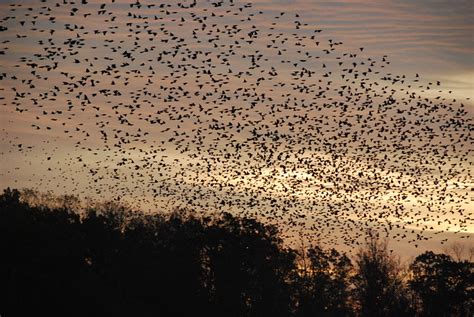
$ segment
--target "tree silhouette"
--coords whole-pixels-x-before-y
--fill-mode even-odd
[[[350,287],[351,273],[353,269],[350,259],[345,255],[338,252],[334,249],[328,250],[324,250],[320,245],[310,248],[306,253],[303,249],[304,255],[301,273],[299,274],[297,288],[298,295],[297,299],[298,303],[297,316],[352,316],[353,314],[350,304]]]
[[[367,239],[365,248],[360,249],[356,256],[356,270],[354,295],[358,302],[360,315],[369,317],[396,316],[409,316],[414,314],[409,304],[410,300],[405,288],[401,268],[396,258],[389,253],[387,246],[387,241],[381,241],[375,234],[369,234]]]
[[[211,302],[214,307],[219,307],[217,314],[229,316],[260,316],[264,315],[281,316],[287,316],[290,310],[289,301],[290,293],[285,281],[294,268],[294,254],[281,248],[281,241],[277,235],[278,231],[273,227],[264,225],[254,220],[245,218],[236,218],[226,213],[210,223],[204,254],[204,262],[207,266],[207,285],[213,285],[209,289]]]
[[[396,258],[387,252],[387,243],[377,240],[376,235],[369,236],[366,247],[360,250],[355,259],[355,268],[346,255],[318,245],[299,252],[285,247],[276,227],[266,225],[255,220],[222,213],[207,215],[181,210],[168,214],[157,213],[145,214],[114,202],[94,203],[84,207],[77,198],[66,196],[57,198],[28,191],[24,197],[18,190],[6,189],[0,197],[0,283],[0,314],[7,316],[27,316],[36,315],[61,316],[293,316],[411,316],[417,308],[419,316],[471,316],[473,311],[473,263],[468,261],[455,261],[449,256],[427,252],[417,257],[410,267],[412,278],[408,283]],[[417,303],[413,299],[410,289],[416,294]]]
[[[149,215],[132,211],[113,203],[106,203],[80,213],[73,212],[65,208],[33,207],[21,201],[19,191],[7,190],[0,197],[1,250],[6,260],[1,263],[2,282],[4,286],[0,306],[8,315],[25,315],[43,313],[50,315],[106,315],[127,316],[134,315],[185,316],[189,315],[226,316],[288,316],[291,310],[290,291],[286,276],[294,271],[294,253],[283,248],[276,228],[264,225],[252,219],[238,218],[226,213],[210,217],[198,218],[187,212],[177,212],[170,215],[155,214]]]
[[[443,254],[436,254],[430,251],[419,255],[411,265],[411,269],[413,273],[413,278],[410,285],[420,298],[422,302],[422,316],[437,316],[441,317],[450,316],[471,316],[474,311],[474,263],[466,261],[455,261],[449,255]]]

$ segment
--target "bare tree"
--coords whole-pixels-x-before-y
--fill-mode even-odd
[[[472,245],[468,246],[464,243],[462,243],[458,241],[457,241],[450,244],[443,249],[443,252],[448,255],[452,257],[454,260],[459,262],[465,260],[472,261],[472,259],[474,255],[474,246]]]
[[[388,248],[388,242],[385,240],[379,240],[377,235],[369,233],[365,247],[361,248],[356,255],[355,263],[357,272],[354,283],[355,285],[354,295],[358,303],[358,307],[360,315],[369,317],[396,316],[409,316],[413,314],[410,303],[410,300],[405,287],[402,268],[399,259],[389,253]]]

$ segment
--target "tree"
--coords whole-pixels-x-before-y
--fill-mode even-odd
[[[29,315],[34,306],[35,311],[50,311],[53,316],[62,314],[71,315],[71,310],[80,296],[81,289],[80,284],[84,267],[84,250],[79,229],[80,223],[79,216],[66,209],[58,209],[53,212],[49,208],[32,207],[23,202],[18,191],[6,189],[0,197],[0,253],[2,257],[0,264],[0,275],[2,283],[2,293],[0,299],[0,306],[6,315]]]
[[[409,316],[413,314],[410,304],[410,300],[404,285],[403,273],[398,260],[388,252],[388,241],[380,241],[374,234],[370,234],[367,239],[365,248],[361,248],[356,256],[356,276],[354,282],[355,285],[354,294],[359,306],[359,312],[362,316],[373,317],[398,316]]]
[[[358,251],[355,261],[355,271],[348,256],[331,249],[315,246],[300,252],[302,266],[296,265],[296,251],[284,247],[277,228],[252,219],[224,213],[204,215],[182,210],[169,214],[136,212],[125,206],[112,202],[91,205],[79,211],[80,202],[75,199],[55,200],[53,204],[45,205],[35,198],[31,206],[28,200],[43,194],[24,196],[18,190],[6,189],[0,197],[0,283],[0,313],[5,315],[92,316],[131,316],[282,316],[412,316],[411,290],[420,304],[419,313],[424,316],[471,316],[473,311],[473,263],[453,260],[449,255],[440,255],[429,252],[419,255],[410,267],[412,276],[408,289],[404,273],[397,259],[387,251],[387,244],[370,235],[366,247]]]
[[[351,273],[353,268],[350,259],[345,255],[338,252],[334,249],[326,250],[319,245],[309,249],[308,251],[302,250],[302,268],[297,280],[298,289],[297,302],[297,316],[349,316],[353,315],[350,300],[350,285]]]
[[[410,267],[413,275],[410,285],[420,298],[422,303],[422,316],[437,316],[441,317],[454,316],[471,316],[474,311],[474,263],[467,261],[455,261],[449,255],[443,254],[436,254],[430,251],[422,254],[417,257]]]
[[[207,283],[212,306],[217,308],[212,312],[218,316],[288,316],[291,308],[289,288],[286,282],[287,277],[294,269],[294,253],[283,248],[276,227],[268,226],[249,218],[239,218],[225,213],[211,221],[207,229],[203,263],[207,266]]]
[[[87,316],[91,315],[138,316],[266,316],[291,316],[290,288],[287,282],[289,274],[294,273],[294,253],[284,247],[275,227],[265,225],[253,219],[235,217],[227,213],[206,217],[196,217],[190,212],[179,211],[169,215],[137,213],[115,203],[105,203],[79,213],[62,204],[31,206],[21,199],[21,194],[15,190],[7,190],[0,197],[0,280],[2,284],[0,300],[0,313],[11,315]]]

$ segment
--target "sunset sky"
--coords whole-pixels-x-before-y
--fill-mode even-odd
[[[268,0],[244,1],[169,1],[162,5],[152,2],[92,1],[42,1],[1,1],[0,90],[1,150],[0,187],[26,188],[102,199],[118,198],[141,209],[169,211],[181,207],[207,212],[226,211],[258,218],[280,226],[288,237],[302,236],[350,249],[369,227],[392,239],[392,246],[408,257],[427,249],[442,249],[442,239],[473,244],[472,130],[474,87],[474,4],[470,1],[384,1],[355,0],[351,1]]]

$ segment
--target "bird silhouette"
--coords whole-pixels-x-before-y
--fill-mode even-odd
[[[427,99],[422,90],[443,88],[441,82],[427,83],[420,75],[396,74],[384,70],[391,63],[388,55],[367,57],[370,51],[356,43],[353,49],[320,29],[304,22],[304,14],[289,14],[258,11],[250,4],[227,1],[164,3],[157,5],[136,1],[125,9],[119,3],[65,2],[45,2],[40,4],[9,4],[9,12],[2,13],[0,32],[9,40],[2,41],[2,87],[2,102],[11,118],[28,123],[37,140],[15,137],[13,132],[3,130],[2,142],[7,142],[9,153],[19,153],[38,170],[29,179],[32,187],[67,191],[78,194],[127,199],[143,208],[169,210],[185,206],[194,210],[223,211],[255,217],[284,228],[287,238],[303,231],[305,236],[337,244],[355,245],[362,230],[375,229],[413,244],[433,230],[464,232],[472,223],[472,211],[466,209],[471,187],[470,183],[472,116],[463,104],[442,94]],[[21,49],[28,42],[28,51]]]

